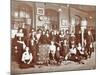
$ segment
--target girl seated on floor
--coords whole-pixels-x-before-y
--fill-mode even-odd
[[[77,56],[77,50],[74,44],[71,46],[70,52],[70,56],[69,54],[68,60],[80,63],[81,59],[80,58],[78,54]]]
[[[87,54],[86,56],[84,47],[81,46],[81,43],[78,43],[77,50],[77,55],[79,55],[82,60],[83,58],[87,59]]]
[[[25,52],[23,52],[21,62],[22,60],[22,64],[20,64],[20,68],[25,68],[34,67],[33,62],[32,64],[33,57],[31,52],[30,54],[29,47],[26,47],[25,50]]]

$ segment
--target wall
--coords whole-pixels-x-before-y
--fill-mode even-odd
[[[35,10],[36,8],[35,13],[36,11],[36,30],[38,26],[39,27],[41,26],[46,22],[44,21],[39,21],[38,18],[40,15],[38,13],[37,15],[37,8],[44,8],[44,3],[36,3],[35,6],[36,4]],[[45,13],[45,12],[44,11],[44,13]]]
[[[92,28],[93,29],[97,28],[96,27],[96,12],[89,12],[88,17],[92,17],[93,18],[88,18],[88,22],[89,20],[88,26]]]
[[[81,19],[88,16],[88,14],[87,13],[76,9],[72,7],[70,7],[70,17],[71,21],[70,25],[72,25],[71,27],[71,32],[74,31],[75,33],[75,24],[73,25],[72,24],[72,20],[76,21],[75,20],[75,15],[77,15],[81,17]],[[80,20],[79,18],[78,20]]]
[[[62,22],[61,24],[62,20],[63,19],[67,19],[65,20],[69,21],[68,14],[68,8],[66,7],[61,7],[56,4],[46,3],[46,5],[43,4],[45,3],[36,3],[36,8],[39,8],[50,9],[48,8],[53,9],[59,12],[59,30],[66,29],[69,24],[68,22],[66,26],[62,26]],[[39,22],[38,17],[40,15],[36,14],[36,26],[41,26],[46,22],[42,21],[40,21]],[[60,13],[58,10],[60,7],[62,10]]]
[[[87,26],[90,27],[95,28],[96,24],[96,12],[91,12],[93,11],[89,12],[85,12],[78,10],[74,8],[71,8],[71,12],[70,15],[71,13],[71,18],[75,17],[74,16],[74,15],[78,15],[83,18],[86,17],[87,17],[87,23],[88,21]],[[91,15],[92,19],[89,18]]]
[[[66,30],[69,25],[71,25],[71,23],[69,23],[69,15],[70,15],[70,20],[73,19],[74,16],[77,15],[78,15],[82,17],[87,17],[92,16],[95,18],[91,19],[88,18],[88,26],[95,26],[96,22],[95,19],[96,19],[95,15],[96,17],[95,13],[97,12],[89,13],[89,14],[85,12],[78,10],[74,8],[70,7],[70,14],[69,14],[69,10],[68,7],[65,7],[59,4],[47,3],[46,2],[46,6],[43,4],[45,3],[40,2],[36,3],[32,2],[15,2],[18,3],[25,3],[31,6],[33,11],[32,14],[33,12],[33,18],[32,22],[34,22],[32,24],[33,28],[38,28],[36,27],[41,26],[46,22],[44,21],[39,21],[38,18],[39,15],[37,13],[37,8],[44,8],[44,12],[45,12],[45,8],[47,9],[48,8],[53,9],[57,11],[59,12],[59,23],[59,30],[64,30],[62,29]],[[63,26],[62,23],[62,19],[66,19],[67,21],[67,25]],[[12,14],[13,14],[15,8],[14,7],[15,4],[12,5],[12,11],[13,9]],[[60,12],[58,10],[60,8],[63,10],[61,11]]]
[[[68,8],[66,7],[67,8],[62,8],[62,11],[60,13],[59,24],[60,22],[60,30],[66,30],[68,28],[69,24],[69,19]],[[67,24],[66,25],[62,25],[62,21],[64,18],[67,22]]]
[[[15,9],[15,7],[16,9],[18,5],[25,4],[29,5],[32,9],[32,17],[33,15],[32,20],[32,26],[33,28],[35,24],[33,23],[35,23],[34,18],[35,20],[34,10],[34,6],[35,4],[31,2],[27,2],[19,1],[21,2],[18,1],[14,2],[16,1],[12,1],[11,12],[11,16],[13,17]]]

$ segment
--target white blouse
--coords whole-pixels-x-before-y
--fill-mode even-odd
[[[36,38],[39,40],[41,36],[41,34],[36,34]]]
[[[76,54],[77,53],[76,48],[71,48],[70,51],[71,54]]]
[[[49,47],[49,51],[50,49],[49,54],[50,52],[51,51],[53,53],[55,53],[56,49],[56,46],[54,45],[50,45]]]
[[[22,33],[18,33],[15,35],[22,37],[24,37],[24,34]]]
[[[80,46],[76,48],[80,51],[82,50],[82,47]]]
[[[25,51],[22,55],[22,61],[28,60],[31,61],[33,57],[32,58],[32,53],[26,52]]]

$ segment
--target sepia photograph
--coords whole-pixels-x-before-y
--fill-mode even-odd
[[[94,5],[88,5],[60,3],[39,2],[30,1],[11,0],[11,16],[10,14],[11,20],[11,30],[10,28],[11,36],[10,40],[11,42],[11,73],[12,75],[19,74],[31,74],[35,73],[54,72],[73,71],[88,70],[92,70],[96,69],[96,6]]]

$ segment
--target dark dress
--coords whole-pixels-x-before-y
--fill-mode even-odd
[[[53,60],[53,56],[50,50],[49,56],[49,60]]]
[[[91,49],[90,47],[91,43],[93,43],[93,36],[91,35],[87,35],[86,39],[87,45],[86,43],[86,48],[88,56],[91,57],[92,52],[94,51],[93,46]],[[93,45],[94,44],[92,44],[92,45]]]
[[[48,43],[47,42],[46,39],[47,39],[46,35],[41,35],[40,40],[39,38],[39,43],[44,44]]]
[[[12,61],[16,61],[16,51],[18,50],[15,50],[15,46],[17,46],[17,37],[13,38],[11,40],[11,52],[12,58],[11,59]]]
[[[15,53],[15,58],[18,64],[21,64],[21,60],[23,51],[23,44],[18,42],[17,43],[17,49],[18,47],[16,54]]]
[[[54,40],[52,41],[57,42],[57,35],[50,35],[50,40]]]
[[[36,44],[34,42],[34,45],[31,44],[31,39],[30,41],[30,46],[29,44],[30,48],[31,53],[32,51],[33,58],[32,63],[35,64],[36,64],[37,60],[37,53],[38,49]]]
[[[46,39],[45,39],[47,44],[50,44],[51,39],[50,41],[50,35],[48,33],[48,37],[46,34]]]
[[[69,47],[70,49],[72,44],[76,45],[76,37],[70,35],[69,40]],[[74,44],[73,42],[74,40]]]
[[[60,61],[60,51],[56,51],[55,54],[55,59],[57,62],[58,64]]]
[[[61,41],[61,43],[64,39],[64,35],[59,35],[59,41]]]
[[[63,45],[62,52],[62,56],[65,58],[68,52],[69,52],[68,47],[68,45]]]

